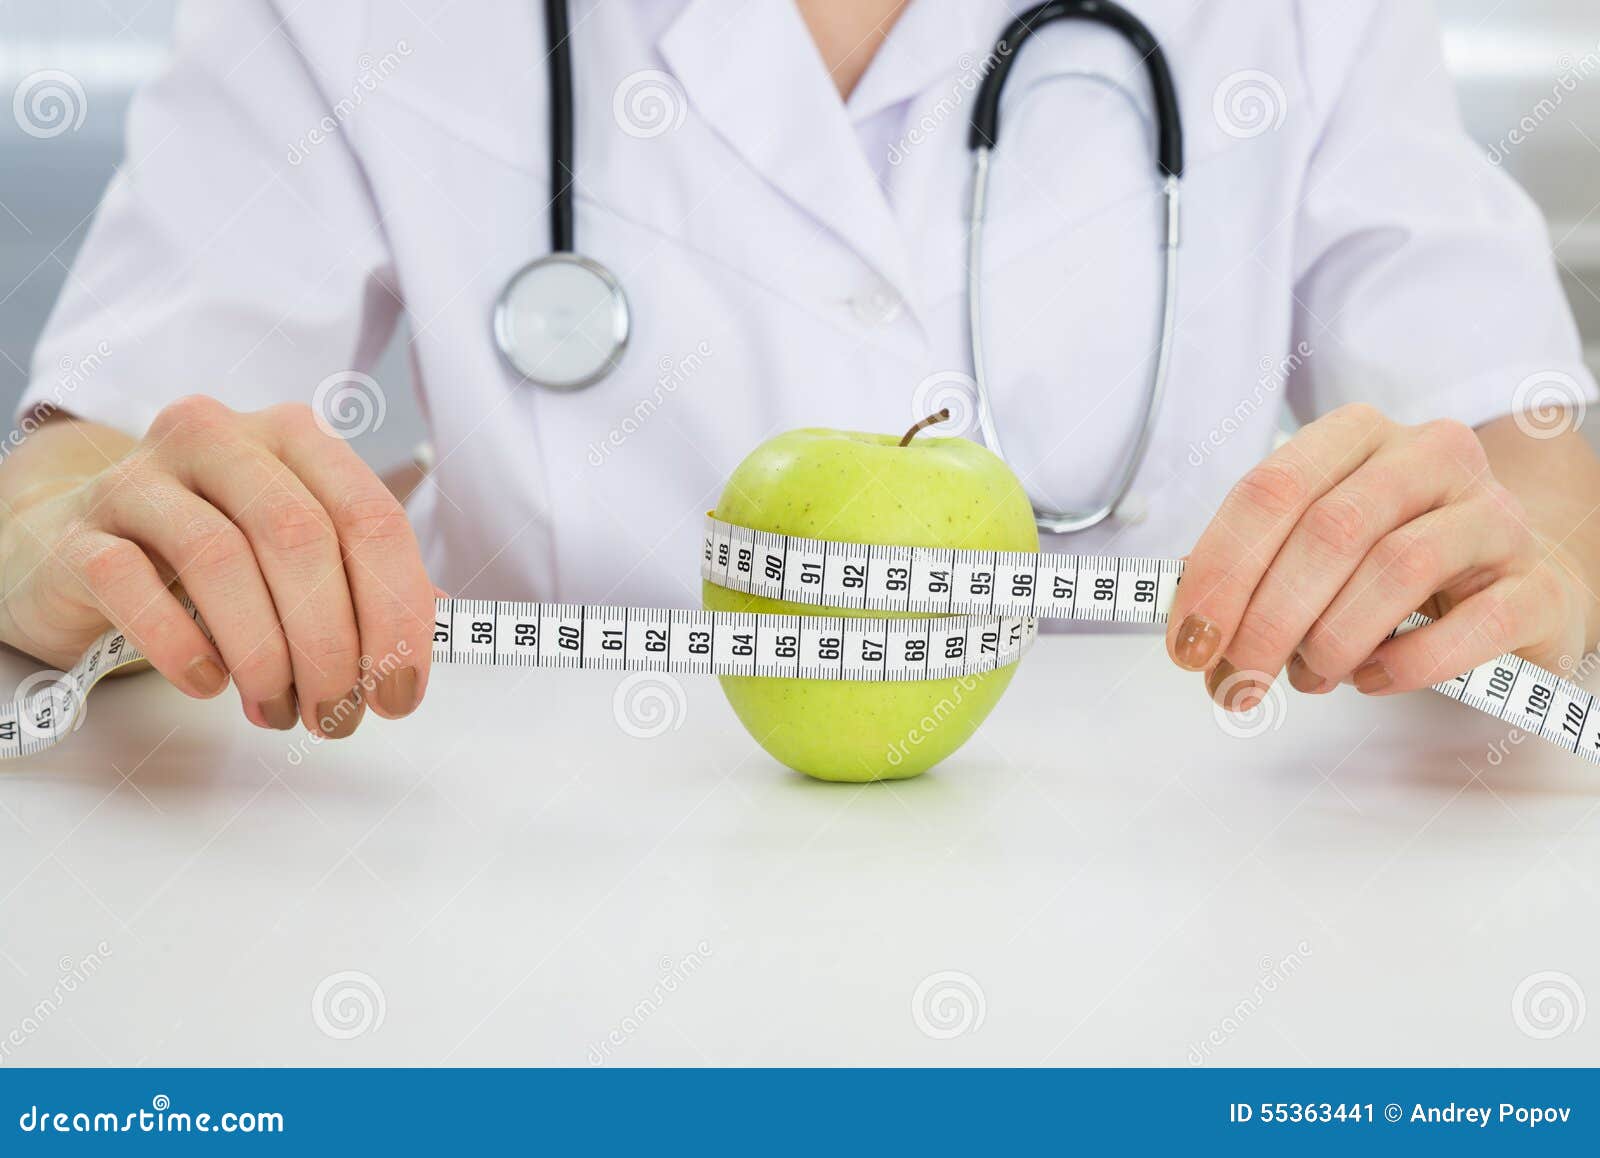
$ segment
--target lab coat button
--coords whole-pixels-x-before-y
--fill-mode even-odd
[[[850,305],[857,318],[864,326],[883,326],[892,322],[900,315],[904,301],[888,286],[880,282],[865,289],[850,299]]]

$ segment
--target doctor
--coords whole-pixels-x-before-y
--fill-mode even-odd
[[[172,65],[134,104],[126,153],[41,343],[18,423],[28,435],[0,464],[0,639],[58,667],[114,622],[186,693],[209,698],[233,683],[252,724],[347,736],[365,712],[404,717],[426,692],[433,585],[464,596],[693,604],[699,519],[737,460],[773,432],[806,424],[898,432],[972,371],[964,292],[971,102],[1012,6],[1002,0],[576,0],[568,39],[575,97],[573,207],[577,248],[615,273],[631,307],[627,346],[613,370],[587,389],[561,392],[527,384],[494,347],[489,318],[508,278],[551,245],[550,52],[538,0],[289,3],[207,0],[183,8]],[[1181,294],[1168,387],[1132,488],[1113,518],[1049,548],[1190,555],[1168,642],[1173,659],[1243,708],[1284,668],[1298,689],[1404,693],[1513,648],[1554,667],[1600,634],[1600,465],[1573,426],[1595,393],[1534,206],[1462,133],[1425,0],[1128,0],[1166,51],[1186,132]],[[1152,162],[1155,105],[1141,54],[1107,26],[1073,19],[1041,30],[1011,64],[990,178],[983,263],[986,375],[1006,452],[1041,507],[1093,508],[1137,435],[1161,317],[1162,187]],[[387,384],[362,377],[402,325],[437,461],[405,509],[340,436],[376,422]],[[1445,614],[1436,626],[1384,644],[1390,626],[1424,603]],[[217,634],[207,643],[165,588],[175,573]],[[1285,412],[1303,425],[1285,446],[1274,440]]]

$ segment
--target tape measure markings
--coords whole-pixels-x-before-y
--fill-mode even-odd
[[[794,603],[864,612],[906,612],[923,618],[756,613],[444,598],[437,601],[432,653],[437,664],[778,677],[884,682],[958,678],[990,672],[1017,661],[1035,639],[1038,618],[1159,625],[1167,620],[1184,567],[1173,559],[870,545],[798,537],[732,526],[710,517],[702,551],[702,578],[718,586]],[[1518,657],[1507,654],[1433,687],[1435,691],[1600,764],[1600,716],[1594,698],[1576,685]],[[83,699],[106,673],[145,658],[116,630],[97,639],[67,674],[36,694],[0,703],[0,758],[33,755],[54,745],[81,722]],[[1392,632],[1390,638],[1432,622],[1415,613]],[[191,602],[184,607],[205,628]]]

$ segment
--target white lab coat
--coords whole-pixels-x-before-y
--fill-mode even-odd
[[[27,406],[62,392],[57,368],[103,350],[63,399],[70,410],[138,433],[174,397],[205,391],[240,409],[309,398],[328,374],[371,365],[403,315],[438,463],[413,509],[434,581],[458,595],[694,604],[699,524],[735,463],[770,434],[807,424],[899,433],[969,367],[963,293],[968,118],[976,69],[1009,15],[1000,0],[913,0],[848,101],[841,104],[795,7],[783,0],[610,0],[574,4],[578,247],[619,274],[633,307],[633,339],[620,369],[594,389],[562,396],[517,384],[491,346],[490,311],[508,275],[548,246],[547,100],[541,8],[531,0],[202,1],[184,9],[171,69],[140,96],[129,119],[128,152],[41,344]],[[1302,421],[1351,400],[1368,400],[1403,422],[1446,416],[1476,424],[1510,412],[1517,385],[1535,372],[1565,374],[1593,394],[1538,212],[1460,131],[1430,6],[1418,0],[1131,0],[1164,44],[1176,77],[1188,143],[1180,319],[1169,395],[1135,492],[1147,515],[1046,545],[1079,551],[1184,552],[1236,478],[1269,451],[1286,406]],[[1042,498],[1082,506],[1099,496],[1136,427],[1158,320],[1159,204],[1144,71],[1123,40],[1076,22],[1044,31],[1021,54],[1009,84],[993,178],[986,272],[992,383],[1013,464]]]

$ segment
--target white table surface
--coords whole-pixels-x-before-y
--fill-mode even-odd
[[[1576,993],[1544,1011],[1567,1030],[1549,1038],[1523,1032],[1512,1002],[1524,978],[1557,970],[1600,1003],[1600,770],[1531,739],[1490,760],[1504,727],[1430,694],[1383,702],[1286,694],[1279,729],[1242,740],[1220,730],[1195,678],[1170,668],[1153,636],[1044,637],[983,732],[951,761],[915,782],[861,786],[815,784],[776,765],[743,733],[713,679],[685,679],[680,727],[650,740],[627,736],[612,717],[619,676],[438,668],[424,708],[400,725],[369,719],[352,741],[320,744],[247,726],[232,697],[194,704],[151,675],[107,683],[93,694],[83,729],[51,754],[0,768],[0,1064],[592,1064],[610,1033],[604,1063],[1190,1064],[1212,1030],[1204,1064],[1594,1064],[1600,1061],[1600,1008],[1575,1025]],[[322,1030],[312,1004],[324,979],[353,971],[382,996],[383,1019],[346,1038]],[[968,998],[965,1032],[930,1037],[912,1011],[919,984],[943,972]],[[69,992],[55,992],[60,969],[94,954],[99,968]],[[689,958],[682,980],[658,989],[664,964]],[[10,687],[31,665],[9,654],[0,670]]]

